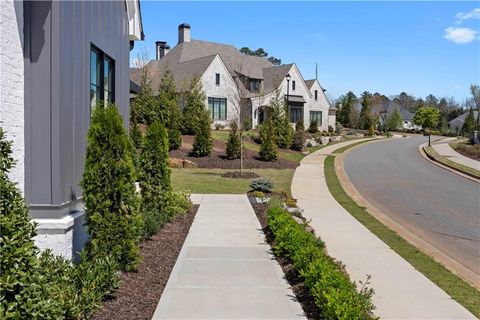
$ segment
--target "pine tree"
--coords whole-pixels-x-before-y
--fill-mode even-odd
[[[210,126],[211,124],[211,120],[210,115],[208,111],[204,109],[199,116],[198,122],[196,128],[193,146],[192,155],[197,157],[201,157],[208,156],[211,154],[213,146],[213,141],[211,135],[211,130]]]
[[[288,149],[292,143],[293,135],[293,129],[289,121],[285,103],[284,103],[279,90],[275,91],[275,96],[270,102],[270,109],[269,118],[272,122],[273,133],[274,135],[274,141],[277,146],[282,149]]]
[[[156,98],[154,97],[150,79],[149,79],[147,70],[145,67],[142,71],[141,84],[141,91],[134,100],[131,111],[131,116],[130,123],[140,123],[149,124],[158,119],[158,103]]]
[[[277,160],[278,154],[277,147],[275,143],[275,132],[272,120],[268,119],[265,123],[260,126],[260,137],[262,142],[260,148],[259,153],[260,159],[266,161],[273,162]]]
[[[342,104],[339,113],[338,118],[338,122],[340,122],[343,126],[352,128],[354,125],[352,117],[352,113],[353,103],[355,102],[356,98],[356,97],[353,92],[349,91],[343,98],[341,104]]]
[[[231,131],[230,131],[226,149],[227,159],[231,160],[235,159],[239,159],[241,155],[241,150],[240,137],[238,131],[238,125],[236,121],[231,121],[230,126]]]
[[[398,108],[395,108],[393,112],[387,117],[386,124],[387,129],[391,131],[391,130],[395,130],[401,127],[403,120],[400,112]]]
[[[180,128],[181,122],[181,113],[179,107],[173,75],[169,70],[166,70],[162,77],[160,85],[158,98],[159,104],[159,119],[165,126],[168,132],[170,150],[176,150],[182,145]]]
[[[298,132],[304,132],[305,130],[304,124],[302,119],[299,119],[296,124],[295,126],[295,130]]]
[[[142,212],[144,216],[144,236],[148,238],[157,232],[166,221],[170,218],[168,209],[170,193],[172,189],[170,177],[168,135],[165,127],[157,122],[153,122],[148,129],[142,147],[142,152],[140,157],[141,171],[139,182],[142,196]]]
[[[362,95],[362,102],[361,104],[362,106],[360,114],[360,128],[364,130],[369,130],[369,129],[373,123],[373,118],[371,114],[371,110],[370,101],[371,95],[369,92],[365,91]]]
[[[199,122],[205,110],[205,95],[202,89],[202,85],[200,77],[194,76],[190,84],[190,91],[187,93],[185,106],[183,110],[182,121],[182,130],[183,134],[193,135],[197,130],[198,125],[199,127]]]
[[[465,121],[462,127],[462,131],[463,135],[467,136],[471,136],[473,132],[475,125],[474,113],[472,108],[469,108],[469,110],[465,119]]]
[[[123,125],[123,121],[115,105],[110,105],[105,108],[98,105],[93,112],[88,133],[88,142],[83,179],[81,183],[87,213],[86,218],[90,240],[87,246],[90,259],[110,255],[119,265],[123,270],[135,270],[140,260],[138,245],[142,228],[142,220],[139,210],[139,199],[135,189],[136,174],[132,158],[132,145]]]

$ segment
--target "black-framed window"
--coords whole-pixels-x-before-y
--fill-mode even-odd
[[[318,90],[315,90],[314,95],[316,102],[318,99]]]
[[[297,123],[301,118],[302,120],[302,107],[294,106],[290,106],[290,122],[293,123]]]
[[[255,92],[255,93],[260,91],[260,87],[261,81],[260,79],[251,79],[250,82],[250,92]]]
[[[99,101],[103,101],[113,103],[115,99],[114,81],[115,75],[115,61],[101,50],[92,45],[90,52],[90,104],[93,108]]]
[[[316,121],[318,127],[322,125],[322,112],[320,111],[310,111],[310,121]]]
[[[227,112],[227,99],[225,98],[217,98],[209,97],[208,100],[208,105],[209,111],[213,120],[226,120]]]
[[[220,75],[221,74],[217,73],[215,75],[215,83],[218,87],[220,84]]]
[[[294,81],[292,81],[292,91],[295,91],[296,87],[296,82]]]

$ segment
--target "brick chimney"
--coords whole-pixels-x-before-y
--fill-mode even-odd
[[[185,42],[190,42],[190,25],[187,23],[183,23],[178,26],[178,42],[179,44]]]
[[[156,60],[160,60],[162,58],[167,54],[170,49],[170,46],[164,41],[156,41]]]

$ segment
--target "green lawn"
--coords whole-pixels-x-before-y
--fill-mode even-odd
[[[325,175],[327,184],[330,191],[339,204],[343,206],[349,213],[414,267],[441,288],[455,300],[461,304],[476,316],[480,318],[480,292],[459,277],[455,275],[443,266],[399,236],[397,233],[391,230],[369,214],[365,208],[358,205],[347,195],[340,183],[336,174],[334,166],[335,156],[331,155],[326,158],[325,165]],[[339,148],[335,153],[342,152],[347,148]],[[353,144],[348,147],[352,147],[358,144]]]
[[[425,146],[424,150],[429,157],[434,160],[442,164],[457,170],[465,174],[469,175],[478,179],[480,179],[480,170],[466,166],[451,160],[439,154],[431,147]]]
[[[250,189],[250,183],[252,179],[239,179],[223,178],[222,175],[226,172],[236,171],[232,169],[216,169],[194,168],[182,168],[180,169],[172,169],[172,176],[171,176],[173,188],[175,190],[187,189],[194,193],[210,194],[214,193],[237,194],[248,192]],[[253,171],[263,178],[268,178],[274,182],[274,191],[286,191],[290,196],[291,190],[291,183],[295,169],[253,169],[247,171]]]

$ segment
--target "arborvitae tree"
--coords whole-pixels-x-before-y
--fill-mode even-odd
[[[350,91],[343,97],[341,104],[342,104],[338,115],[338,119],[337,120],[344,126],[349,127],[353,127],[352,112],[353,105],[356,99],[356,97],[354,93]]]
[[[388,116],[386,121],[386,125],[389,131],[390,130],[394,130],[400,128],[402,125],[403,119],[401,114],[398,108],[395,108],[393,112],[389,115]]]
[[[265,123],[260,126],[260,137],[262,142],[260,148],[259,153],[260,159],[271,162],[276,161],[278,156],[277,147],[275,143],[275,132],[272,120],[268,119]]]
[[[142,211],[144,218],[144,236],[147,238],[156,233],[169,218],[168,201],[172,190],[170,176],[168,136],[167,132],[163,125],[159,124],[158,122],[154,122],[148,129],[142,147],[142,152],[140,158],[140,163],[141,171],[139,180],[142,197]]]
[[[136,149],[140,149],[141,148],[142,140],[143,139],[142,134],[137,123],[131,123],[130,130],[130,137],[134,146]]]
[[[204,109],[201,113],[196,126],[196,129],[193,146],[192,155],[197,157],[201,157],[208,156],[211,154],[213,146],[213,141],[211,135],[211,127],[210,129],[211,120],[210,115],[208,111]]]
[[[305,130],[304,124],[302,119],[299,119],[296,124],[295,126],[295,130],[298,132],[304,132]]]
[[[158,119],[158,103],[155,97],[154,97],[150,79],[149,79],[147,70],[145,67],[142,71],[141,84],[141,91],[134,100],[132,105],[130,122],[135,123],[140,123],[149,124]]]
[[[269,118],[272,122],[272,126],[274,131],[274,141],[277,146],[282,149],[288,149],[292,143],[293,135],[293,129],[289,122],[287,108],[284,102],[279,90],[275,91],[275,97],[270,101]]]
[[[190,84],[190,90],[187,94],[185,104],[183,111],[182,120],[182,130],[183,134],[193,135],[197,130],[198,125],[199,127],[199,121],[203,114],[206,109],[205,104],[205,95],[203,91],[200,77],[194,76]]]
[[[241,155],[241,148],[240,137],[238,131],[238,125],[236,121],[232,121],[230,124],[230,131],[226,149],[227,159],[231,160],[235,159],[239,159]]]
[[[37,257],[38,251],[34,244],[33,238],[36,234],[34,225],[30,220],[28,210],[21,193],[13,182],[9,180],[8,173],[14,165],[14,160],[11,156],[11,142],[6,141],[4,132],[0,127],[0,251],[0,286],[1,290],[0,309],[0,318],[5,319],[54,319],[62,317],[61,304],[50,298],[50,287],[42,275]]]
[[[180,128],[181,124],[181,114],[177,97],[175,84],[173,78],[173,74],[168,70],[166,70],[163,75],[161,81],[158,98],[159,104],[159,119],[165,126],[168,132],[169,140],[169,146],[170,150],[176,150],[182,145]]]
[[[88,142],[83,179],[81,183],[83,190],[83,197],[86,207],[86,218],[90,240],[87,246],[89,257],[94,258],[110,255],[119,265],[124,270],[135,270],[140,260],[138,245],[142,228],[142,220],[139,210],[139,200],[135,187],[136,175],[131,153],[133,148],[125,129],[123,125],[123,121],[115,105],[110,105],[105,108],[97,104],[93,112],[88,133]]]
[[[311,133],[317,133],[318,131],[318,124],[316,120],[311,120],[310,123],[308,130]]]
[[[472,108],[469,108],[469,110],[465,119],[465,121],[462,127],[462,131],[463,135],[467,136],[471,136],[474,129],[475,125],[474,113]]]
[[[299,131],[297,130],[294,134],[293,141],[291,147],[292,150],[298,151],[302,151],[305,145],[305,135],[304,131]]]
[[[360,114],[360,128],[364,130],[368,130],[371,126],[373,123],[373,118],[371,113],[371,109],[370,102],[371,95],[369,92],[365,91],[362,95],[362,100],[361,104],[362,106]]]

